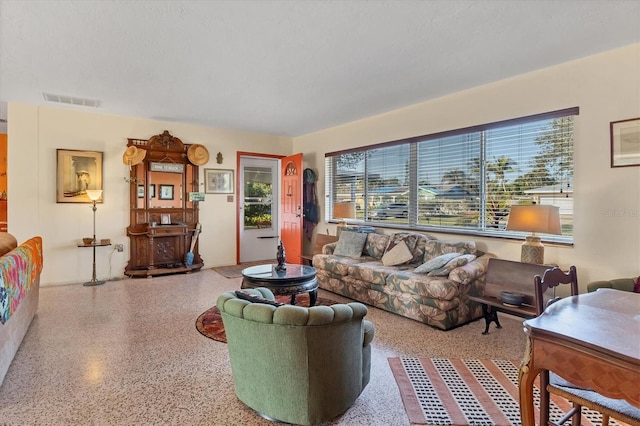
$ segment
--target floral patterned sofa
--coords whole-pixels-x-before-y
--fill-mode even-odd
[[[467,323],[482,316],[481,306],[469,300],[469,295],[482,295],[484,287],[488,259],[495,256],[476,250],[475,241],[447,242],[435,239],[423,234],[404,232],[389,235],[374,233],[365,234],[362,250],[357,255],[357,243],[349,256],[337,249],[346,234],[356,234],[352,232],[343,232],[338,242],[325,245],[322,254],[313,255],[313,265],[317,270],[317,277],[320,288],[324,289],[417,321],[445,330]],[[386,261],[399,242],[403,243],[404,256]],[[433,266],[435,261],[436,269],[424,268]],[[404,248],[406,244],[409,255]]]

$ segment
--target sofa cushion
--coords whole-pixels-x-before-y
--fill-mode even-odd
[[[425,245],[424,262],[428,261],[440,255],[448,253],[471,254],[476,254],[476,246],[474,241],[451,242],[436,240],[427,240]]]
[[[346,256],[348,257],[357,258],[361,257],[367,236],[367,233],[362,233],[350,231],[342,231],[334,251],[334,255]]]
[[[386,234],[368,233],[363,253],[376,259],[381,259],[389,242],[390,237]]]
[[[344,276],[348,274],[348,267],[351,265],[362,262],[367,260],[367,258],[351,258],[344,256],[329,255],[323,254],[319,254],[313,256],[313,266],[319,270],[324,270],[338,276]]]
[[[476,256],[471,254],[467,254],[465,255],[459,255],[455,257],[448,262],[443,266],[432,271],[428,273],[428,275],[435,276],[447,276],[457,267],[465,265],[476,258]]]
[[[392,248],[386,250],[384,255],[382,257],[382,262],[384,266],[393,266],[402,264],[407,263],[413,259],[413,255],[407,245],[404,241],[399,241],[398,243],[394,244]]]
[[[458,253],[447,253],[442,255],[441,255],[434,258],[425,262],[414,270],[415,273],[428,273],[432,271],[443,267],[450,261],[456,257],[462,256]]]
[[[458,284],[449,280],[445,277],[439,277],[413,273],[412,271],[398,271],[388,275],[385,290],[386,293],[398,292],[442,300],[450,300],[459,297],[459,291]]]
[[[387,277],[391,274],[394,274],[400,270],[404,270],[412,268],[410,265],[386,266],[380,261],[371,261],[369,262],[364,262],[353,264],[348,267],[348,276],[354,279],[367,284],[385,286]]]

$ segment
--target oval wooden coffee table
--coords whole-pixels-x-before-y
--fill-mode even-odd
[[[291,264],[286,264],[286,270],[280,271],[275,270],[276,264],[266,264],[248,267],[242,270],[243,280],[240,288],[250,288],[265,287],[272,291],[274,295],[282,295],[291,296],[291,304],[295,306],[295,298],[297,294],[310,293],[310,306],[314,306],[317,298],[318,285],[316,275],[316,269],[310,266]]]

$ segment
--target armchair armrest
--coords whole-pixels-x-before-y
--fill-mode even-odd
[[[375,333],[375,329],[373,323],[368,320],[363,320],[364,336],[363,343],[363,347],[367,347],[372,341],[374,337]]]
[[[620,278],[618,279],[607,280],[601,281],[596,281],[592,282],[587,285],[587,292],[593,292],[600,288],[611,288],[624,291],[633,292],[635,283],[633,278]]]

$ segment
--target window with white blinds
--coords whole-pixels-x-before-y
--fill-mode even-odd
[[[333,212],[333,202],[350,202],[356,203],[356,217],[352,221],[379,226],[476,234],[492,236],[521,236],[521,233],[506,232],[505,228],[510,206],[516,204],[542,204],[559,206],[561,216],[562,236],[542,236],[546,241],[572,242],[573,214],[573,117],[579,113],[579,108],[573,108],[429,135],[326,154],[325,163],[326,190],[325,217],[335,219]]]

